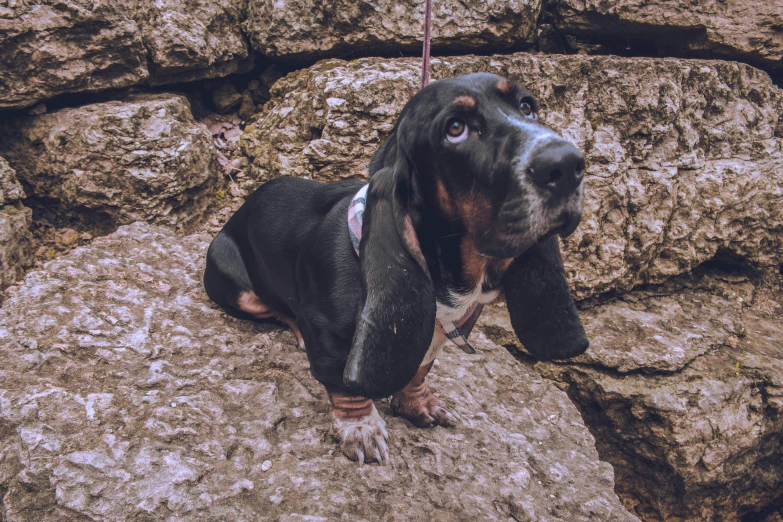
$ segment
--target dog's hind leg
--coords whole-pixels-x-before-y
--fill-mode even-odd
[[[247,313],[260,320],[269,319],[275,319],[287,325],[293,332],[301,349],[305,348],[303,338],[297,325],[294,319],[273,310],[263,303],[257,295],[251,290],[244,290],[239,295],[237,302],[237,307],[244,312]]]
[[[329,392],[329,398],[333,408],[332,413],[333,421],[331,432],[333,436],[340,444],[341,451],[350,459],[361,463],[375,461],[382,464],[388,464],[389,456],[387,443],[388,437],[384,420],[380,417],[372,400],[362,397]]]
[[[235,241],[222,230],[211,243],[208,251],[204,279],[204,285],[208,296],[228,314],[243,319],[254,319],[258,320],[275,319],[287,325],[293,332],[300,348],[304,349],[304,344],[302,336],[294,319],[276,311],[264,304],[254,290],[241,256],[239,248]]]
[[[420,367],[416,375],[406,387],[392,397],[391,408],[394,414],[405,418],[418,427],[423,428],[435,425],[452,426],[456,424],[457,416],[445,403],[436,397],[432,390],[425,382],[425,378],[432,366],[431,362]]]

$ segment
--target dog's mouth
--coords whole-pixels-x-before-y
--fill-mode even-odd
[[[540,207],[538,212],[512,202],[507,209],[507,213],[502,213],[498,220],[476,244],[477,250],[485,256],[501,258],[516,257],[538,242],[552,237],[556,235],[565,238],[574,233],[582,219],[583,202],[582,191],[579,190],[567,200],[553,208],[545,206]]]

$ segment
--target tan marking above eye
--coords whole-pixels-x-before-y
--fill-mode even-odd
[[[471,109],[475,108],[476,104],[476,100],[472,96],[464,95],[457,97],[454,101],[454,105],[466,109]]]
[[[496,85],[499,91],[505,94],[507,94],[511,92],[513,88],[513,84],[507,80],[501,80]]]

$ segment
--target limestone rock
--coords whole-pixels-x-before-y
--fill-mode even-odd
[[[641,283],[658,282],[687,271],[721,252],[738,255],[759,266],[778,266],[783,249],[783,94],[763,72],[742,64],[715,61],[517,54],[485,57],[468,56],[434,59],[432,69],[434,79],[481,71],[491,72],[517,80],[540,99],[542,121],[576,143],[585,153],[587,165],[585,214],[581,226],[564,244],[566,267],[577,298],[614,290],[626,290]],[[253,158],[254,173],[264,180],[281,175],[308,176],[325,181],[364,177],[369,159],[391,130],[400,109],[418,89],[419,65],[416,59],[374,59],[352,61],[327,60],[283,78],[273,87],[272,97],[243,136],[244,151]]]
[[[75,250],[27,276],[25,283],[0,311],[0,417],[0,487],[4,519],[41,522],[66,519],[223,520],[506,520],[635,521],[621,506],[613,490],[612,468],[598,460],[593,439],[566,395],[481,335],[475,337],[478,353],[468,356],[450,348],[435,369],[433,383],[463,418],[460,427],[420,430],[391,415],[387,401],[378,402],[390,433],[391,465],[358,465],[346,459],[328,436],[328,402],[324,389],[310,375],[306,357],[287,330],[228,318],[208,302],[200,282],[208,236],[177,237],[167,229],[136,223]]]
[[[146,52],[137,26],[133,20],[130,1],[95,2],[83,0],[45,0],[34,2],[4,2],[0,7],[0,108],[24,107],[65,92],[90,92],[133,85],[147,78]]]
[[[404,1],[376,0],[357,2],[347,0],[280,2],[273,0],[249,0],[247,20],[244,27],[251,40],[254,49],[270,57],[292,60],[308,60],[328,56],[342,56],[352,53],[363,55],[368,53],[395,54],[401,51],[420,51],[423,37],[424,3],[411,0]],[[490,50],[517,47],[535,41],[536,23],[541,7],[541,0],[499,0],[458,2],[454,0],[434,0],[432,16],[432,50],[464,51],[474,49]]]
[[[535,368],[567,390],[590,427],[602,458],[612,464],[617,475],[617,490],[625,505],[644,520],[688,521],[701,520],[761,520],[761,514],[779,505],[783,482],[783,358],[780,319],[783,315],[783,277],[776,273],[756,285],[717,274],[691,278],[681,290],[658,289],[630,294],[628,299],[584,312],[583,317],[593,335],[588,356],[571,364],[537,364]],[[627,340],[615,335],[630,317]]]
[[[24,198],[25,196],[24,190],[17,180],[15,172],[4,158],[0,157],[0,207],[8,203],[14,202]]]
[[[163,2],[139,2],[136,17],[151,62],[149,83],[156,84],[191,81],[197,79],[218,77],[248,69],[251,64],[248,60],[249,50],[240,28],[244,13],[244,0],[238,0],[216,2],[208,0],[167,0]]]
[[[717,0],[682,2],[678,0],[650,0],[643,2],[624,0],[608,2],[596,0],[555,0],[554,5],[555,24],[561,33],[604,41],[636,42],[643,39],[652,42],[664,55],[706,57],[743,61],[772,70],[783,70],[783,36],[781,25],[783,18],[783,6],[780,2],[764,0],[751,0],[733,4]]]
[[[32,247],[30,241],[30,227],[32,223],[32,210],[23,206],[19,200],[25,197],[24,191],[19,183],[13,170],[4,158],[0,157],[0,290],[17,281],[24,273],[24,268],[32,263],[31,253]]]
[[[140,220],[183,226],[199,220],[213,193],[221,172],[209,131],[194,121],[186,99],[176,94],[133,95],[126,99],[65,109],[37,116],[24,117],[14,121],[5,129],[0,129],[0,149],[30,189],[31,196],[52,202],[64,214],[80,213],[98,225],[129,223]]]

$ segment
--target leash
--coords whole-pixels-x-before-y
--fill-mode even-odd
[[[431,13],[432,9],[431,0],[425,0],[424,40],[423,45],[420,89],[422,89],[428,85],[430,80],[430,51],[431,29]]]

